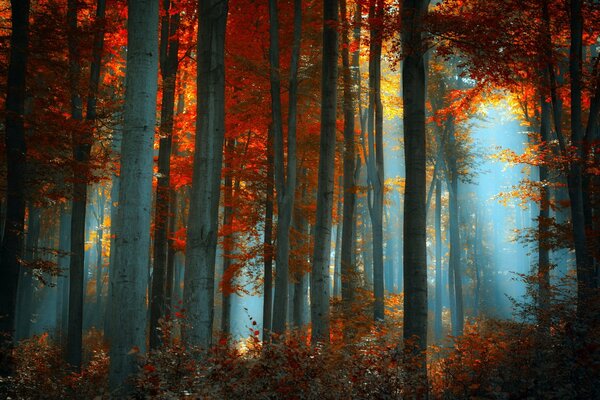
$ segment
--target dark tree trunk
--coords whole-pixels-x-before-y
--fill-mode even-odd
[[[28,212],[27,233],[25,239],[24,263],[21,267],[19,283],[19,298],[16,336],[18,340],[26,339],[30,337],[31,333],[31,324],[34,308],[33,304],[34,300],[36,280],[34,277],[34,271],[32,263],[35,259],[38,241],[40,234],[40,226],[41,210],[37,207],[30,204],[28,208]]]
[[[452,316],[452,330],[454,336],[462,335],[464,326],[463,296],[462,289],[461,244],[459,226],[459,204],[457,152],[454,121],[451,116],[445,124],[449,124],[448,132],[449,144],[450,148],[447,157],[447,164],[449,172],[448,180],[449,194],[449,230],[450,242],[449,269],[453,278],[452,283],[454,291],[454,308]]]
[[[355,160],[356,156],[355,143],[355,106],[354,102],[355,94],[353,89],[354,79],[358,73],[359,45],[352,55],[352,68],[355,68],[354,74],[351,69],[349,51],[349,24],[346,0],[340,0],[340,9],[342,28],[342,55],[344,95],[343,100],[344,126],[343,190],[343,210],[341,256],[341,293],[344,310],[349,311],[353,302],[357,276],[355,261],[355,202],[356,198],[355,191]],[[354,35],[354,41],[359,44],[360,36],[360,24],[356,24]],[[357,4],[354,18],[360,22],[360,5]]]
[[[263,253],[264,261],[263,316],[263,341],[269,342],[272,325],[272,308],[273,304],[272,295],[272,269],[273,255],[272,240],[273,224],[274,190],[274,180],[272,142],[272,131],[269,129],[267,148],[267,178],[265,208],[265,222],[264,239],[263,243],[264,249]]]
[[[67,362],[77,371],[81,368],[83,316],[84,286],[85,228],[89,161],[93,138],[93,131],[76,130],[72,133],[73,155],[75,166],[73,188],[71,228],[71,244],[69,298],[69,314],[67,348]],[[69,77],[71,85],[71,118],[77,121],[83,118],[83,105],[78,86],[81,73],[77,19],[78,15],[78,5],[76,0],[69,0],[67,14],[69,59]],[[92,52],[92,60],[90,71],[86,119],[91,122],[90,127],[96,119],[97,96],[100,77],[101,61],[104,44],[104,32],[105,0],[98,0],[96,14],[96,28]]]
[[[589,297],[593,276],[588,256],[587,241],[585,228],[586,224],[583,203],[582,180],[582,169],[584,142],[584,134],[582,120],[582,39],[583,30],[582,0],[570,0],[570,27],[571,31],[570,38],[569,66],[571,89],[571,143],[579,160],[571,163],[568,178],[569,195],[571,202],[571,214],[576,261],[578,289],[578,315],[583,316],[588,306],[587,301]]]
[[[272,111],[272,123],[273,135],[275,184],[277,195],[278,212],[277,219],[276,279],[273,314],[273,333],[284,334],[288,310],[289,258],[289,234],[292,218],[296,184],[296,130],[298,81],[297,77],[300,54],[302,11],[301,0],[294,0],[294,36],[290,67],[288,127],[287,156],[287,174],[284,159],[284,141],[281,112],[280,83],[278,19],[277,1],[270,0],[270,68]]]
[[[434,327],[434,334],[436,343],[440,343],[443,331],[442,320],[442,247],[441,224],[441,203],[442,199],[441,192],[441,180],[436,178],[435,202],[436,200],[435,217],[435,280],[435,304]]]
[[[369,213],[371,218],[373,262],[374,310],[374,320],[384,320],[384,275],[383,252],[383,213],[384,179],[383,130],[383,111],[380,88],[381,80],[381,61],[382,41],[381,28],[383,13],[383,0],[371,0],[369,9],[370,31],[369,84],[368,140],[368,150],[367,166],[370,188],[368,202]]]
[[[549,248],[546,242],[549,234],[548,228],[549,220],[549,197],[547,185],[548,177],[548,169],[543,162],[539,166],[540,198],[538,221],[538,295],[538,304],[542,312],[547,309],[549,304],[550,276],[550,265]],[[549,144],[550,132],[550,109],[551,105],[547,102],[545,94],[541,94],[540,140],[543,149]]]
[[[230,266],[233,255],[233,232],[231,232],[231,227],[233,220],[233,204],[234,200],[232,170],[232,159],[236,156],[234,155],[236,144],[235,139],[225,139],[226,157],[230,158],[225,160],[224,164],[225,172],[224,170],[223,209],[223,228],[225,232],[223,239],[223,274],[221,287],[222,293],[221,333],[224,335],[230,335],[231,300],[228,286],[232,283],[226,281],[228,278],[227,272]]]
[[[69,290],[68,286],[70,237],[71,215],[68,209],[68,205],[64,204],[60,206],[60,210],[58,254],[58,267],[61,273],[57,278],[57,311],[56,328],[58,332],[59,342],[64,349],[66,349],[66,335],[68,327],[68,296]]]
[[[427,265],[426,242],[426,172],[425,85],[424,46],[421,33],[422,19],[426,12],[429,0],[406,0],[402,6],[402,44],[404,59],[402,66],[402,76],[404,119],[405,178],[404,227],[404,326],[403,336],[405,340],[415,340],[414,354],[419,360],[419,366],[415,372],[418,380],[426,381],[426,361],[422,352],[427,348]],[[426,383],[420,388],[413,389],[418,393],[426,389]]]
[[[313,261],[311,279],[311,319],[312,323],[311,342],[315,344],[322,341],[329,342],[329,301],[327,287],[331,240],[332,211],[334,192],[334,170],[336,139],[337,72],[338,50],[337,36],[338,8],[337,0],[324,0],[323,11],[323,41],[322,84],[320,150],[318,180],[316,222],[315,231]]]
[[[152,350],[160,345],[159,319],[165,316],[165,284],[167,268],[168,242],[169,233],[171,228],[168,224],[169,220],[171,190],[170,185],[170,168],[175,100],[176,79],[178,64],[178,54],[179,42],[177,33],[179,24],[179,13],[171,14],[171,0],[163,0],[163,14],[161,18],[161,32],[159,58],[163,92],[160,119],[160,134],[158,164],[158,174],[156,194],[154,220],[153,265],[150,307],[150,336],[149,345]]]
[[[19,269],[19,259],[22,255],[25,211],[25,201],[24,196],[25,188],[26,150],[24,120],[26,84],[26,74],[29,38],[29,14],[30,4],[29,0],[11,0],[11,24],[10,51],[7,80],[5,135],[5,146],[7,167],[6,178],[6,216],[1,248],[0,265],[0,376],[7,376],[13,369],[11,351],[13,340]]]

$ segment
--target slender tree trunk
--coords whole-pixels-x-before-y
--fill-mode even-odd
[[[548,227],[549,221],[549,200],[548,189],[546,185],[548,180],[548,168],[543,164],[544,160],[539,166],[540,200],[538,223],[538,296],[538,304],[542,312],[547,309],[549,304],[550,276],[550,265],[549,248],[546,242],[549,235]],[[550,109],[551,105],[547,102],[545,94],[541,94],[540,141],[543,147],[549,145],[550,131]]]
[[[232,169],[231,159],[236,156],[234,155],[236,144],[235,139],[225,139],[226,156],[230,159],[225,159],[224,186],[224,195],[223,226],[225,233],[223,239],[223,266],[222,291],[221,333],[224,335],[230,335],[231,302],[229,288],[224,286],[230,286],[232,282],[228,281],[227,269],[229,269],[233,255],[233,232],[231,231],[233,219],[233,207],[234,197],[233,188]]]
[[[71,215],[66,204],[62,204],[60,208],[58,255],[58,267],[61,273],[57,278],[57,311],[56,328],[58,332],[59,342],[66,350],[66,339],[68,316],[68,288],[69,260]]]
[[[109,381],[111,390],[128,389],[125,383],[129,375],[137,371],[137,355],[146,352],[146,296],[148,280],[152,195],[153,151],[158,69],[158,23],[159,13],[158,0],[128,0],[128,44],[122,143],[118,216],[115,222],[118,235],[115,239],[114,272],[110,283],[112,296],[110,317],[116,329],[111,329]]]
[[[441,225],[441,208],[442,204],[441,187],[441,180],[436,178],[435,202],[436,200],[435,217],[435,268],[436,272],[435,279],[435,303],[434,332],[436,343],[440,343],[443,334],[442,317],[442,248]]]
[[[103,226],[104,216],[104,196],[102,191],[98,197],[98,205],[99,211],[98,213],[96,235],[97,239],[96,246],[97,250],[96,259],[96,303],[94,315],[95,326],[99,329],[102,322],[102,311],[103,271],[103,257],[102,253],[103,247],[103,234],[104,230]],[[104,188],[100,188],[101,192]]]
[[[175,265],[175,258],[177,253],[173,237],[168,237],[167,264],[165,288],[165,313],[169,313],[172,310],[173,304]],[[178,209],[177,191],[173,189],[170,198],[169,217],[168,226],[171,234],[177,230],[177,219],[176,217]]]
[[[34,310],[33,303],[35,292],[36,280],[34,277],[34,270],[32,267],[32,263],[35,259],[38,242],[40,234],[40,227],[41,209],[30,203],[28,210],[27,234],[25,238],[24,265],[21,265],[21,271],[19,283],[19,301],[16,336],[18,340],[26,339],[30,337],[31,333],[32,315]]]
[[[382,44],[381,27],[377,25],[382,23],[383,11],[383,0],[371,0],[369,9],[370,29],[369,90],[368,139],[369,155],[367,159],[367,167],[370,186],[368,204],[372,230],[373,266],[373,278],[375,302],[374,307],[374,320],[384,320],[384,275],[383,252],[383,201],[384,179],[383,136],[383,113],[380,90],[381,76],[381,50]]]
[[[171,193],[170,180],[170,162],[172,146],[173,122],[175,99],[176,80],[178,64],[178,54],[179,42],[177,33],[179,25],[179,13],[171,14],[171,0],[162,0],[164,13],[161,18],[161,31],[159,55],[160,69],[163,83],[162,87],[163,93],[161,106],[159,151],[158,160],[158,173],[154,219],[153,264],[152,281],[150,305],[150,335],[149,345],[152,350],[160,345],[159,319],[164,317],[166,304],[165,285],[167,265],[169,226],[169,211]]]
[[[336,0],[324,0],[323,11],[323,41],[321,121],[319,170],[318,175],[317,206],[314,245],[314,253],[311,278],[311,317],[312,323],[311,340],[313,344],[321,341],[329,343],[329,303],[327,287],[331,240],[332,211],[334,191],[334,170],[336,139],[337,72],[338,47],[337,38],[338,5]]]
[[[452,325],[453,335],[458,336],[463,334],[464,324],[463,298],[462,289],[461,252],[461,244],[459,226],[459,203],[457,155],[454,120],[451,116],[446,123],[451,125],[448,130],[450,151],[447,157],[448,159],[447,163],[449,171],[448,183],[449,191],[449,215],[450,257],[449,268],[452,272],[453,281],[451,281],[454,291],[454,297],[453,301],[455,305],[452,317],[453,323]]]
[[[185,211],[185,197],[178,193],[177,189],[171,188],[168,227],[170,235],[168,238],[168,244],[167,265],[165,289],[165,306],[168,312],[172,311],[175,285],[175,260],[177,256],[177,250],[175,246],[175,241],[172,235],[174,232],[178,230],[179,225],[178,211]],[[185,99],[183,93],[180,93],[177,101],[177,115],[182,114],[185,110]],[[176,155],[177,153],[177,144],[173,145]]]
[[[357,285],[357,274],[355,262],[355,210],[356,206],[355,161],[356,156],[355,141],[355,106],[354,101],[355,95],[353,87],[359,66],[359,56],[360,24],[356,24],[354,32],[354,40],[357,45],[350,61],[349,48],[349,25],[346,0],[340,0],[340,9],[342,28],[342,55],[344,95],[343,100],[344,126],[343,191],[343,212],[341,254],[341,293],[344,309],[349,312],[354,299],[354,292]],[[355,22],[360,22],[360,4],[356,4]],[[352,68],[349,62],[352,61]]]
[[[19,259],[22,255],[23,245],[22,237],[24,228],[25,208],[24,194],[25,190],[26,152],[24,119],[26,84],[26,74],[29,39],[29,14],[30,4],[29,0],[11,0],[11,24],[10,51],[7,80],[5,135],[5,146],[7,167],[6,178],[6,214],[0,258],[0,375],[5,376],[11,373],[13,366],[11,351],[13,343],[16,304],[19,270]]]
[[[270,335],[272,326],[272,312],[273,302],[272,297],[273,293],[272,286],[272,267],[273,255],[272,240],[273,224],[274,190],[273,152],[272,149],[272,130],[269,130],[267,148],[267,178],[265,208],[265,225],[263,246],[264,268],[263,309],[263,341],[267,343],[270,339]]]
[[[67,348],[67,362],[77,371],[81,368],[83,317],[84,287],[85,230],[89,162],[93,138],[93,131],[81,131],[72,132],[73,155],[76,167],[74,173],[71,228],[71,244],[69,298],[69,314]],[[76,0],[69,0],[67,13],[69,60],[69,77],[71,84],[71,117],[75,120],[81,120],[83,116],[83,104],[78,87],[81,71],[78,32],[78,5]],[[93,123],[97,116],[96,110],[102,55],[104,44],[104,32],[105,0],[97,0],[96,21],[97,26],[94,36],[89,82],[86,119]]]
[[[287,156],[287,175],[284,165],[284,141],[281,112],[279,51],[278,18],[277,4],[276,0],[270,0],[269,4],[270,22],[270,68],[272,111],[272,120],[274,155],[274,170],[278,209],[277,222],[276,275],[273,316],[273,332],[277,334],[284,334],[288,310],[289,258],[289,233],[292,219],[296,182],[296,131],[298,82],[297,77],[300,54],[302,11],[301,0],[294,0],[294,37],[290,68],[288,127]]]
[[[426,172],[425,85],[424,46],[421,33],[422,25],[421,21],[427,10],[429,0],[406,0],[402,6],[402,45],[404,56],[402,67],[402,78],[404,117],[404,140],[406,177],[405,186],[403,247],[404,275],[404,328],[403,335],[405,340],[416,340],[414,350],[419,363],[415,374],[419,380],[426,381],[426,361],[423,352],[427,346],[427,265],[426,242]],[[425,383],[419,388],[414,389],[418,393],[426,389]]]
[[[215,262],[218,228],[218,210],[219,206],[223,145],[225,133],[225,70],[224,62],[225,34],[228,5],[228,0],[200,0],[198,8],[199,28],[198,32],[197,111],[197,119],[193,177],[188,220],[188,230],[184,290],[184,303],[189,323],[183,331],[184,340],[191,344],[206,347],[211,346],[214,308],[214,282]]]
[[[333,298],[340,298],[341,294],[341,241],[343,226],[342,216],[343,182],[343,177],[341,174],[339,177],[339,192],[337,206],[337,221],[335,241],[334,269],[333,284]]]
[[[576,261],[578,289],[578,313],[580,317],[586,310],[589,291],[592,286],[592,275],[589,263],[583,204],[582,182],[583,144],[584,134],[582,120],[582,39],[583,29],[582,0],[570,0],[570,25],[571,29],[570,40],[569,66],[571,89],[571,142],[578,160],[571,163],[569,174],[569,195],[571,202],[571,214]]]
[[[481,294],[481,286],[482,280],[481,265],[483,258],[482,234],[482,220],[480,211],[476,209],[475,219],[475,237],[473,243],[473,261],[475,272],[475,277],[474,300],[473,312],[475,317],[479,317],[480,312]]]

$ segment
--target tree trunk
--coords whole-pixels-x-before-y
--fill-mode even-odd
[[[435,305],[434,330],[435,342],[440,343],[443,334],[442,317],[442,248],[441,225],[441,204],[442,200],[441,191],[441,180],[436,178],[435,202],[436,200],[435,217],[435,272]]]
[[[369,88],[368,137],[368,145],[369,149],[367,161],[367,166],[370,188],[368,204],[372,230],[373,265],[373,281],[375,302],[374,307],[374,320],[384,320],[384,275],[383,252],[383,201],[384,179],[383,130],[383,110],[380,91],[381,75],[381,50],[382,44],[381,27],[377,25],[382,23],[383,11],[383,0],[371,0],[369,9],[370,29]]]
[[[448,132],[449,146],[450,146],[447,163],[449,175],[448,179],[449,195],[449,230],[450,242],[449,269],[453,278],[452,284],[454,291],[454,297],[453,301],[455,305],[452,316],[452,330],[455,337],[463,334],[464,324],[463,298],[462,289],[461,252],[461,246],[459,226],[458,172],[457,161],[457,151],[455,135],[455,129],[453,117],[451,117],[445,122],[449,125]]]
[[[265,224],[263,245],[264,249],[263,253],[264,261],[263,315],[263,342],[269,342],[272,325],[272,312],[273,302],[272,297],[273,293],[272,286],[272,269],[273,253],[272,242],[274,195],[273,158],[272,143],[272,131],[269,129],[267,148],[267,178],[265,208]]]
[[[324,0],[323,11],[323,37],[322,86],[320,148],[317,199],[316,224],[315,229],[313,267],[311,277],[311,315],[312,325],[311,342],[315,344],[320,341],[329,342],[329,303],[327,285],[330,255],[332,212],[334,189],[334,171],[336,140],[337,71],[338,48],[337,37],[337,31],[338,9],[337,0]]]
[[[313,344],[321,341],[329,342],[329,299],[327,295],[327,277],[329,273],[329,256],[331,248],[331,216],[333,205],[333,197],[335,150],[336,115],[337,93],[337,60],[338,56],[337,29],[338,11],[337,0],[325,0],[323,4],[323,60],[321,82],[321,132],[317,200],[317,210],[315,231],[313,264],[310,289],[311,300],[310,304],[312,325],[311,340]]]
[[[102,311],[103,271],[103,257],[102,253],[103,247],[103,234],[104,230],[103,226],[104,216],[104,196],[102,191],[98,197],[98,207],[99,211],[97,217],[97,223],[96,236],[97,240],[96,245],[97,250],[96,259],[96,305],[94,315],[95,326],[100,329],[102,321]],[[102,186],[99,190],[103,191]]]
[[[198,28],[197,117],[193,176],[188,221],[188,231],[184,285],[184,306],[187,313],[188,324],[184,327],[183,338],[190,345],[195,345],[207,348],[212,342],[212,334],[214,307],[214,282],[215,262],[218,228],[218,218],[223,146],[225,131],[225,69],[224,62],[225,34],[228,4],[228,0],[200,0],[198,7],[199,29]]]
[[[165,285],[167,265],[168,243],[168,237],[171,228],[168,224],[169,220],[171,191],[170,184],[170,162],[172,145],[173,123],[179,42],[177,32],[179,24],[179,13],[171,14],[171,0],[163,0],[164,13],[161,18],[161,32],[159,58],[163,92],[160,119],[160,134],[158,164],[158,173],[154,219],[153,264],[152,281],[150,307],[150,336],[149,345],[152,350],[160,345],[159,319],[165,315]]]
[[[170,313],[172,309],[173,305],[174,282],[175,270],[175,259],[177,252],[175,246],[174,239],[171,237],[168,238],[167,261],[167,265],[165,283],[165,313]],[[169,217],[168,226],[171,234],[177,230],[177,220],[176,216],[178,211],[178,205],[177,192],[173,189],[170,196]]]
[[[26,82],[26,74],[29,38],[29,14],[30,4],[29,0],[11,0],[11,23],[10,52],[7,79],[5,138],[5,146],[7,167],[6,178],[6,215],[0,259],[0,376],[6,376],[12,371],[13,363],[11,352],[13,341],[19,270],[19,259],[22,255],[23,246],[22,237],[24,228],[25,208],[24,192],[25,190],[26,150],[24,121]]]
[[[71,215],[68,209],[68,205],[64,204],[60,206],[60,210],[58,254],[58,267],[61,273],[57,278],[57,311],[56,328],[59,333],[58,335],[60,345],[66,349],[66,338],[68,318],[68,297],[69,289],[68,285],[69,277],[69,260],[70,238]]]
[[[340,269],[341,265],[341,241],[343,226],[342,216],[343,182],[343,177],[341,174],[339,177],[339,192],[337,206],[337,221],[335,241],[334,269],[333,282],[333,297],[337,299],[341,297],[341,273]]]
[[[40,234],[40,224],[41,212],[40,208],[30,204],[28,208],[28,212],[27,233],[25,239],[24,265],[21,265],[21,271],[19,283],[19,302],[16,335],[17,340],[28,339],[31,334],[31,322],[34,309],[33,304],[33,298],[35,294],[36,278],[34,278],[34,269],[32,263],[35,259],[38,242]]]
[[[233,206],[234,198],[231,160],[236,157],[234,153],[236,145],[235,139],[226,139],[225,143],[226,153],[225,168],[224,177],[223,226],[225,233],[223,239],[223,262],[222,291],[222,298],[221,331],[223,335],[230,335],[231,304],[229,288],[232,282],[226,281],[228,278],[227,271],[231,264],[231,260],[233,256],[233,237],[234,233],[231,231],[233,219]]]
[[[137,355],[145,353],[146,341],[146,295],[148,284],[148,275],[152,196],[153,150],[156,104],[158,65],[158,0],[128,0],[128,42],[125,102],[124,106],[120,177],[119,204],[118,216],[115,222],[118,235],[115,239],[114,272],[110,283],[112,296],[110,317],[116,329],[111,329],[109,381],[111,390],[121,389],[129,375],[137,371]]]
[[[578,160],[571,163],[568,177],[569,183],[569,195],[571,202],[571,214],[576,261],[578,289],[578,313],[581,317],[588,306],[587,301],[592,284],[592,275],[591,266],[589,262],[585,226],[586,226],[583,205],[582,181],[583,143],[584,135],[582,121],[582,37],[583,29],[582,0],[570,0],[570,26],[571,30],[570,39],[569,66],[571,89],[571,142]]]
[[[89,162],[93,138],[93,131],[84,131],[72,131],[73,156],[75,163],[72,205],[71,232],[71,243],[69,298],[69,307],[67,349],[67,362],[77,371],[81,369],[84,288],[85,230]],[[71,85],[71,118],[77,121],[82,119],[83,106],[78,86],[81,72],[78,36],[78,5],[76,0],[69,0],[67,14],[69,59],[69,78]],[[95,121],[97,114],[96,110],[104,36],[105,0],[98,0],[95,21],[98,26],[95,32],[92,53],[92,61],[90,71],[86,119],[91,122]]]
[[[414,350],[419,361],[415,374],[419,380],[426,381],[426,368],[425,357],[423,353],[427,346],[427,265],[426,242],[426,172],[425,85],[424,46],[422,38],[422,19],[426,12],[429,0],[406,0],[402,6],[402,47],[404,54],[402,69],[402,78],[404,117],[404,141],[406,177],[405,187],[403,247],[404,275],[404,328],[403,335],[405,340],[416,340]],[[414,388],[417,393],[426,388],[426,383],[423,388]]]
[[[341,293],[344,309],[349,311],[354,299],[354,292],[356,287],[357,273],[355,263],[355,210],[356,206],[355,183],[355,160],[356,156],[355,143],[355,106],[354,102],[355,94],[353,89],[354,79],[359,72],[359,44],[352,54],[352,67],[355,71],[351,70],[349,51],[349,31],[346,0],[340,0],[340,9],[342,28],[342,56],[344,93],[343,102],[344,124],[343,193],[343,212],[341,254]],[[356,24],[354,35],[354,42],[359,43],[360,37],[360,24]],[[355,14],[355,22],[360,22],[360,4],[357,4]]]
[[[548,189],[546,185],[548,180],[548,169],[544,164],[545,159],[539,166],[540,200],[538,223],[538,305],[543,313],[549,305],[550,275],[550,265],[549,248],[546,242],[549,234],[548,230],[549,218],[549,200]],[[543,149],[549,144],[550,132],[550,109],[551,105],[547,102],[545,94],[541,94],[540,140]]]
[[[273,314],[273,332],[277,334],[285,333],[286,319],[288,311],[289,257],[289,234],[292,218],[296,181],[296,139],[297,97],[298,83],[297,76],[300,53],[302,7],[301,0],[294,0],[294,37],[290,68],[288,127],[287,156],[287,175],[284,166],[284,142],[281,111],[280,82],[278,19],[277,1],[270,0],[269,4],[270,22],[270,70],[272,109],[272,120],[274,155],[274,170],[278,209],[276,238],[276,278]]]

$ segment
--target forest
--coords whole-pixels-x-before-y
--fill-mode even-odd
[[[0,0],[0,269],[0,397],[10,399],[600,399],[600,0]]]

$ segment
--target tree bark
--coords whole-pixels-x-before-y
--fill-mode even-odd
[[[457,150],[455,132],[454,117],[450,117],[445,123],[449,125],[448,132],[448,143],[450,147],[447,157],[449,197],[449,230],[450,242],[449,269],[453,278],[452,284],[454,291],[454,307],[452,317],[452,330],[454,336],[459,336],[463,334],[464,326],[463,296],[462,285],[461,254],[461,245],[459,225],[459,203],[457,155]]]
[[[314,345],[318,342],[329,342],[329,301],[327,287],[331,240],[332,211],[334,191],[334,170],[336,139],[337,72],[338,47],[337,38],[338,7],[337,0],[324,0],[323,9],[323,52],[322,71],[320,153],[318,179],[316,222],[315,231],[313,261],[311,279],[311,318],[312,322],[311,341]]]
[[[356,24],[354,32],[354,41],[358,45],[352,56],[352,66],[350,65],[349,46],[349,24],[346,4],[346,0],[340,0],[340,9],[342,28],[342,57],[344,94],[343,101],[344,125],[343,191],[343,212],[341,254],[341,292],[343,307],[348,312],[354,300],[354,292],[356,287],[357,273],[355,263],[355,212],[356,204],[355,163],[356,154],[355,143],[355,106],[354,101],[355,95],[353,87],[354,79],[359,72],[359,56],[360,24]],[[356,4],[355,22],[360,22],[360,4]]]
[[[333,282],[333,298],[340,298],[341,294],[341,242],[343,226],[342,214],[343,186],[343,176],[340,175],[338,184],[339,190],[337,206],[337,221],[335,241],[334,267]]]
[[[273,332],[277,334],[285,333],[286,319],[288,311],[289,259],[289,233],[292,219],[296,182],[296,130],[298,81],[297,77],[300,54],[302,11],[301,0],[294,0],[294,36],[290,67],[288,125],[287,158],[287,174],[284,165],[284,142],[281,111],[279,49],[278,20],[277,1],[270,0],[269,4],[270,22],[270,70],[272,109],[272,120],[274,155],[274,170],[278,209],[277,221],[276,274],[273,315]]]
[[[212,334],[214,307],[214,282],[215,262],[218,228],[218,210],[219,206],[223,145],[225,133],[225,69],[224,62],[225,34],[228,5],[228,0],[200,0],[198,7],[199,27],[198,31],[197,116],[193,177],[188,220],[188,230],[184,284],[184,305],[187,315],[188,324],[184,327],[183,338],[190,345],[195,345],[207,348],[212,342]]]
[[[72,131],[73,156],[75,165],[74,173],[71,226],[71,243],[69,298],[69,307],[67,347],[67,362],[77,371],[81,369],[84,290],[84,272],[87,192],[90,156],[93,138],[93,123],[96,119],[97,115],[96,107],[104,39],[105,0],[98,0],[95,21],[97,26],[94,36],[87,103],[86,120],[90,122],[90,130]],[[67,14],[69,59],[69,78],[71,85],[71,118],[76,121],[82,120],[83,106],[78,86],[81,72],[80,57],[78,38],[78,4],[76,0],[69,0]]]
[[[159,151],[158,160],[158,173],[154,219],[153,264],[152,281],[150,305],[150,336],[149,345],[151,349],[157,348],[160,344],[159,320],[165,315],[166,298],[165,294],[168,247],[168,239],[171,228],[168,224],[169,220],[171,191],[170,182],[170,163],[172,148],[173,120],[174,113],[179,41],[177,33],[179,25],[179,13],[171,14],[171,0],[163,0],[163,6],[164,14],[161,18],[161,32],[159,58],[163,93],[161,106]]]
[[[383,13],[383,0],[371,0],[369,9],[370,29],[369,85],[368,139],[368,150],[367,166],[370,188],[368,203],[372,232],[373,265],[374,309],[374,317],[376,321],[384,319],[384,275],[383,252],[383,201],[384,179],[383,130],[383,110],[380,91],[381,73],[382,27],[377,25],[382,23]]]
[[[421,380],[426,381],[426,368],[425,357],[423,353],[427,346],[427,265],[426,242],[426,175],[425,82],[424,47],[421,30],[423,25],[421,21],[427,10],[429,0],[409,0],[402,3],[402,31],[401,36],[404,55],[402,70],[403,104],[404,108],[404,140],[406,177],[405,187],[403,247],[404,275],[404,330],[403,335],[405,340],[416,340],[414,350],[419,362],[416,374]]]
[[[110,317],[116,329],[111,329],[110,350],[109,384],[112,391],[118,390],[124,392],[129,389],[126,383],[128,376],[137,371],[137,355],[146,352],[146,295],[148,284],[148,275],[152,196],[153,151],[158,69],[158,27],[159,9],[157,0],[128,0],[128,41],[125,102],[124,106],[118,215],[115,222],[118,235],[115,239],[114,272],[110,283],[112,296]]]
[[[265,207],[265,224],[263,245],[264,271],[263,300],[263,342],[269,342],[272,325],[272,309],[273,305],[272,275],[273,247],[272,246],[273,219],[274,195],[274,188],[272,138],[272,131],[269,129],[267,148],[267,177]]]
[[[34,270],[32,267],[32,263],[35,259],[38,241],[40,234],[40,227],[41,209],[30,203],[28,210],[27,233],[25,239],[24,263],[21,267],[19,286],[18,322],[16,332],[17,340],[28,339],[31,334],[31,322],[34,309],[33,303],[35,292],[36,278],[34,278]]]
[[[22,255],[23,247],[22,237],[24,228],[25,208],[24,194],[25,190],[26,152],[24,119],[26,86],[26,74],[29,39],[29,14],[30,4],[29,0],[11,0],[11,25],[10,50],[7,78],[5,137],[5,146],[7,167],[6,178],[6,215],[0,259],[0,376],[7,376],[14,367],[11,352],[13,341],[19,269],[19,259]]]
[[[441,192],[441,180],[436,178],[435,202],[436,200],[435,211],[435,272],[435,303],[434,330],[435,342],[440,343],[443,331],[442,320],[442,248],[441,225],[441,203],[442,199]]]
[[[573,229],[573,236],[575,251],[578,288],[578,315],[582,316],[586,311],[587,303],[592,285],[592,272],[588,257],[587,240],[585,228],[586,224],[583,206],[582,177],[582,164],[584,160],[584,134],[582,122],[582,40],[583,29],[582,0],[570,0],[570,39],[569,66],[571,90],[571,145],[574,146],[575,154],[578,159],[571,163],[568,178],[569,195],[571,202],[571,217]]]
[[[550,205],[547,185],[548,181],[548,168],[544,165],[545,160],[543,160],[539,167],[540,197],[540,201],[538,221],[538,305],[542,313],[549,307],[550,293],[550,265],[549,248],[545,241],[547,240],[549,234],[548,230]],[[546,101],[546,97],[544,91],[541,97],[540,142],[543,148],[549,144],[550,132],[550,109],[551,105]]]

